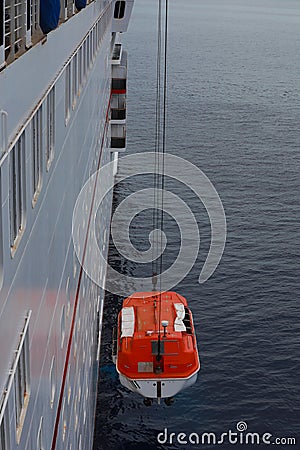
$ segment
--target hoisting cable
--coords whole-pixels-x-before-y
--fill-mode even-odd
[[[158,207],[158,194],[157,190],[159,186],[159,159],[160,145],[161,123],[161,58],[162,44],[161,33],[162,11],[162,0],[158,0],[158,12],[157,35],[157,44],[156,67],[156,90],[155,113],[155,149],[154,172],[153,206],[152,229],[157,230],[159,226]],[[158,248],[158,244],[155,242],[153,246],[152,257],[152,279],[153,291],[157,291],[157,280],[158,264],[156,255]]]
[[[161,198],[160,225],[161,230],[160,247],[160,262],[159,285],[160,298],[159,305],[159,319],[158,324],[159,328],[158,333],[158,344],[157,361],[159,362],[161,358],[161,326],[162,304],[162,284],[163,262],[163,240],[162,236],[164,229],[164,199],[165,177],[165,164],[166,142],[166,123],[167,101],[167,57],[168,35],[168,0],[165,0],[165,14],[164,37],[164,54],[163,69],[164,67],[163,76],[163,105],[162,110],[163,114],[162,121],[162,149],[161,153],[162,157],[161,178]]]

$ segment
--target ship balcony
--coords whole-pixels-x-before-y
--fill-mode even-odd
[[[125,123],[126,119],[126,95],[124,94],[113,94],[111,98],[111,123]]]
[[[118,152],[124,152],[126,148],[126,126],[123,124],[117,124],[111,123],[111,151],[113,152],[117,151]]]
[[[120,63],[117,65],[112,64],[112,92],[113,94],[117,94],[126,93],[127,85],[127,52],[123,51],[120,59]]]

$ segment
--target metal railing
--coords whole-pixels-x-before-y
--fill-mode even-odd
[[[15,58],[21,54],[36,41],[41,37],[41,33],[39,25],[40,8],[40,4],[39,0],[4,0],[3,27],[3,48],[1,53],[0,51],[0,66],[3,65],[4,59],[6,63],[12,62]]]
[[[72,17],[75,12],[75,1],[73,0],[60,0],[60,6],[61,4],[60,11],[60,19],[63,21],[67,20],[68,18]]]
[[[27,35],[26,44],[29,45],[34,42],[37,37],[38,40],[41,36],[41,32],[39,23],[40,17],[40,0],[32,0],[30,1],[31,5],[31,20],[27,22]]]
[[[14,59],[21,55],[28,48],[40,41],[44,36],[40,27],[40,0],[4,0],[1,2],[0,21],[0,69],[4,66],[11,63]],[[60,0],[60,22],[66,21],[78,12],[75,6],[75,0]],[[108,2],[107,0],[102,0],[102,7],[104,8]],[[95,0],[87,0],[87,5],[93,2]]]
[[[15,55],[22,51],[25,47],[26,33],[26,1],[22,0],[16,0],[12,2],[10,0],[6,0],[4,10],[4,40],[5,58],[7,62],[9,62],[14,59]]]

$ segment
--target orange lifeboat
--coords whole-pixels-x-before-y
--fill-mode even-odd
[[[164,398],[167,404],[171,403],[174,395],[195,383],[200,366],[192,315],[185,298],[174,292],[139,292],[132,295],[124,300],[123,305],[118,317],[118,328],[115,355],[115,361],[121,384],[132,391],[140,394],[146,398],[145,402],[151,403],[154,398],[160,399]]]

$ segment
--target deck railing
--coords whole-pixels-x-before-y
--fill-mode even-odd
[[[26,1],[22,0],[16,0],[12,2],[10,0],[6,0],[4,10],[4,42],[5,58],[7,62],[9,62],[14,59],[15,55],[19,53],[25,49],[26,35],[26,24],[27,8]]]
[[[40,6],[39,0],[6,0],[2,2],[3,6],[2,14],[0,16],[1,22],[0,35],[0,67],[11,62],[33,44],[41,34],[39,26]]]
[[[40,27],[40,0],[2,0],[0,8],[0,69],[4,66],[11,63],[15,59],[23,53],[30,47],[43,38],[43,34]],[[63,22],[69,19],[77,12],[75,4],[75,0],[60,0],[60,21]],[[104,8],[107,0],[102,0],[101,4]],[[87,0],[87,5],[92,2],[95,0]]]

